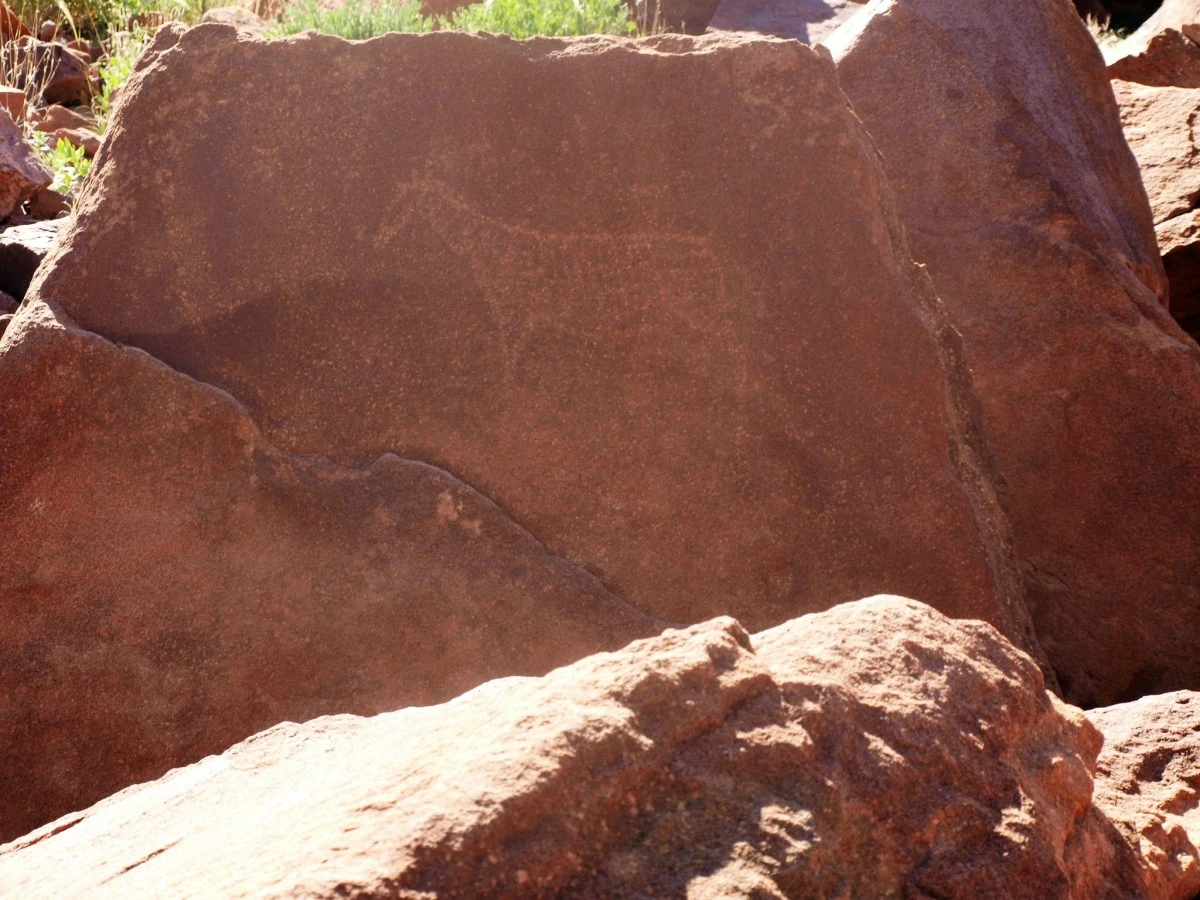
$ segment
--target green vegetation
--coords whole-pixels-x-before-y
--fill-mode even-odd
[[[484,0],[460,10],[447,20],[422,17],[415,1],[373,3],[369,0],[350,0],[339,10],[321,9],[315,0],[302,0],[289,6],[271,36],[287,36],[310,30],[354,40],[366,39],[391,32],[426,32],[436,30],[484,31],[524,38],[539,35],[561,36],[595,34],[631,34],[635,29],[623,0]]]
[[[347,0],[340,10],[323,9],[315,0],[297,0],[289,5],[269,36],[283,37],[311,30],[359,41],[391,32],[427,32],[437,30],[503,33],[520,39],[537,35],[632,34],[636,29],[624,0],[484,0],[461,9],[448,18],[425,18],[415,0]],[[216,0],[100,0],[19,0],[9,4],[35,32],[43,20],[55,20],[63,30],[80,38],[102,42],[105,52],[99,64],[100,88],[92,103],[97,132],[103,135],[107,129],[116,92],[128,80],[155,27],[169,20],[197,24],[206,5],[220,5]],[[62,139],[52,146],[50,138],[25,123],[27,136],[54,174],[53,189],[67,195],[87,176],[91,164],[82,151]],[[24,83],[32,107],[42,87],[28,73],[0,72],[0,82]]]
[[[54,173],[54,179],[50,188],[63,194],[68,194],[87,176],[92,162],[84,156],[84,149],[76,147],[64,139],[58,139],[55,145],[51,148],[49,136],[35,131],[32,141],[34,147],[42,158]]]
[[[99,65],[101,87],[99,92],[93,99],[92,108],[97,120],[98,132],[102,135],[106,132],[116,91],[128,80],[141,53],[151,37],[150,32],[142,28],[138,28],[130,32],[114,33],[110,38],[110,49]]]

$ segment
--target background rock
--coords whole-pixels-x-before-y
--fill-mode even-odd
[[[206,10],[201,17],[201,23],[223,24],[233,26],[254,36],[261,37],[266,33],[267,23],[252,11],[240,6],[225,6]]]
[[[674,632],[555,671],[542,679],[508,679],[488,684],[446,705],[361,719],[341,716],[274,728],[219,756],[132,789],[0,849],[0,880],[17,891],[214,896],[445,896],[716,897],[923,896],[1046,898],[1073,896],[1067,868],[1078,820],[1087,813],[1099,734],[1080,713],[1053,700],[1033,662],[980,622],[953,622],[919,604],[894,598],[875,598],[797,620],[751,639],[728,618]],[[1110,881],[1108,896],[1131,896]]]
[[[23,299],[34,275],[42,261],[50,252],[57,241],[62,224],[61,220],[30,222],[26,218],[26,223],[0,229],[0,290],[12,295],[19,300]]]
[[[1195,317],[1200,311],[1200,252],[1194,225],[1196,208],[1200,201],[1200,161],[1193,135],[1194,124],[1200,112],[1200,88],[1160,87],[1115,80],[1113,86],[1120,108],[1125,135],[1138,161],[1151,204],[1159,243],[1170,284],[1170,310],[1183,327],[1197,335]]]
[[[984,618],[1037,654],[975,425],[969,376],[936,299],[905,250],[874,152],[839,89],[829,60],[793,42],[738,36],[513,41],[465,34],[391,35],[359,45],[320,36],[257,43],[220,26],[161,30],[126,87],[99,166],[34,294],[63,304],[84,327],[147,351],[178,370],[232,392],[281,449],[353,464],[388,451],[443,467],[489,496],[557,554],[581,564],[646,613],[680,622],[732,611],[756,628],[883,589],[917,594],[949,614]],[[280,118],[280,84],[302,91]],[[172,172],[170,192],[145,177],[146,171]],[[296,71],[332,73],[301,88]],[[361,172],[373,171],[373,190],[362,191]],[[196,127],[163,129],[164,116]]]
[[[268,444],[230,396],[173,372],[138,349],[118,347],[76,328],[61,315],[31,299],[8,328],[0,350],[0,533],[9,535],[0,572],[0,785],[0,834],[5,840],[130,785],[218,751],[274,723],[338,712],[370,713],[445,700],[492,677],[536,673],[658,630],[659,625],[610,595],[587,573],[553,556],[489,502],[443,471],[386,455],[361,468],[338,467],[319,458],[287,456]]]
[[[1192,900],[1200,891],[1200,692],[1176,692],[1089,712],[1088,717],[1104,734],[1104,746],[1097,763],[1094,803],[1112,821],[1137,854],[1148,895],[1169,900]]]
[[[1072,701],[1089,706],[1200,683],[1195,637],[1200,631],[1200,445],[1200,352],[1163,309],[1166,281],[1138,168],[1121,133],[1118,112],[1098,48],[1066,0],[876,1],[826,42],[836,57],[842,85],[883,154],[914,256],[925,263],[964,344],[1008,511],[1037,633]]]
[[[49,186],[53,176],[38,158],[7,110],[0,108],[0,222],[17,210],[23,202],[39,189]]]
[[[836,28],[862,8],[863,0],[722,0],[710,22],[714,29],[756,32],[798,39],[806,43],[814,44],[831,34]]]
[[[1111,79],[1163,87],[1168,86],[1200,88],[1200,46],[1190,37],[1176,30],[1170,29],[1153,35],[1145,47],[1131,53],[1129,43],[1123,43],[1117,52],[1128,54],[1116,59],[1107,69]],[[1195,27],[1189,27],[1190,32],[1200,37],[1200,23]]]

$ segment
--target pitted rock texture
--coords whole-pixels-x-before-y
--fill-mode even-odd
[[[49,186],[52,180],[52,175],[30,146],[7,109],[0,108],[0,222],[20,208],[21,204],[40,189]]]
[[[1088,813],[1099,734],[1083,715],[1048,694],[1037,666],[984,623],[953,621],[914,601],[881,596],[801,618],[752,638],[727,618],[638,642],[617,653],[598,655],[540,678],[492,681],[444,706],[360,718],[341,716],[278,726],[218,756],[131,789],[0,849],[0,881],[15,892],[125,898],[147,894],[197,897],[647,897],[1075,897],[1070,867],[1079,820]],[[1133,896],[1110,881],[1109,896]]]
[[[659,630],[661,626],[615,598],[587,573],[553,556],[486,499],[444,472],[386,454],[362,469],[281,453],[263,438],[233,398],[172,371],[138,349],[121,348],[81,330],[46,305],[29,300],[0,339],[0,530],[5,536],[0,587],[0,835],[7,839],[126,787],[213,753],[280,721],[344,712],[370,714],[408,705],[442,702],[492,677],[537,673]]]
[[[1029,652],[1037,652],[976,426],[968,374],[935,296],[906,251],[874,150],[842,94],[829,59],[795,42],[748,36],[512,40],[467,34],[393,35],[359,44],[314,35],[260,42],[222,26],[161,30],[128,85],[72,224],[32,289],[35,297],[61,303],[84,328],[147,351],[180,371],[231,392],[279,447],[353,463],[387,451],[440,466],[487,495],[557,554],[584,566],[645,613],[682,623],[731,612],[755,628],[882,590],[918,595],[948,614],[988,619]],[[194,122],[191,129],[162,128],[165,120]],[[171,173],[169,190],[145,173]],[[303,84],[295,72],[327,73]]]
[[[1099,51],[1068,0],[877,0],[826,42],[837,60],[841,84],[882,152],[914,256],[923,261],[963,341],[1009,516],[1035,627],[1069,698],[1088,707],[1200,683],[1200,578],[1200,443],[1200,352],[1164,309],[1166,282],[1144,189],[1127,145]]]
[[[1136,854],[1148,896],[1170,900],[1190,900],[1200,894],[1200,692],[1175,692],[1089,712],[1088,717],[1104,734],[1104,746],[1097,761],[1094,804],[1113,822]]]

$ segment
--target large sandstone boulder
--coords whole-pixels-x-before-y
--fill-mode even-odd
[[[1122,136],[1118,114],[1099,51],[1067,0],[877,0],[829,40],[844,88],[882,152],[915,257],[924,262],[963,340],[1009,514],[1035,627],[1070,699],[1090,706],[1200,683],[1200,478],[1200,351],[1164,310],[1166,282],[1137,165]]]
[[[752,638],[728,618],[636,643],[618,653],[598,655],[539,679],[505,679],[481,687],[443,706],[362,718],[340,716],[278,727],[152,784],[141,785],[0,848],[0,883],[21,896],[358,897],[432,896],[761,898],[766,897],[1097,897],[1075,889],[1085,875],[1108,875],[1104,897],[1150,897],[1118,873],[1091,873],[1077,851],[1101,736],[1082,714],[1049,695],[1036,665],[982,622],[954,622],[913,601],[879,597],[802,618]]]
[[[1194,87],[1154,86],[1114,79],[1113,86],[1120,108],[1125,135],[1138,161],[1151,204],[1158,240],[1170,286],[1170,310],[1182,326],[1194,334],[1200,333],[1200,242],[1197,238],[1197,207],[1200,203],[1200,156],[1193,135],[1193,125],[1200,112],[1200,82]],[[1199,45],[1195,51],[1200,62]]]
[[[1200,692],[1179,692],[1145,698],[1136,702],[1090,711],[1088,717],[1104,735],[1104,746],[1097,763],[1094,803],[1115,826],[1130,847],[1139,851],[1134,855],[1148,896],[1180,900],[1191,900],[1200,894]]]
[[[0,340],[0,531],[5,534],[0,584],[0,836],[7,840],[122,788],[199,759],[280,721],[344,712],[371,714],[405,705],[441,702],[492,677],[537,673],[660,630],[657,624],[611,595],[589,574],[553,556],[486,499],[443,471],[387,455],[356,468],[281,452],[264,439],[232,397],[172,371],[140,350],[120,347],[77,328],[59,312],[29,300]]]
[[[877,160],[825,57],[794,42],[739,36],[514,41],[466,34],[392,35],[358,45],[321,35],[261,43],[222,26],[161,30],[131,80],[70,228],[31,293],[62,304],[83,327],[148,352],[180,371],[233,393],[283,453],[319,453],[347,466],[390,452],[443,467],[484,493],[556,553],[586,567],[645,613],[679,622],[734,612],[756,629],[877,590],[908,591],[952,615],[984,618],[1036,653],[957,342],[923,276],[906,252]],[[281,117],[279,86],[320,71]],[[194,122],[194,129],[162,129],[164,118]]]
[[[52,180],[52,175],[45,165],[40,161],[9,113],[6,109],[0,109],[0,223],[20,208],[21,204],[40,189],[49,186]]]

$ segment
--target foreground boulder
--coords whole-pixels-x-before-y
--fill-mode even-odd
[[[796,620],[752,638],[728,618],[663,635],[534,679],[506,679],[485,685],[446,705],[361,719],[341,716],[279,726],[222,754],[116,796],[0,849],[0,882],[22,895],[391,897],[396,896],[647,897],[1086,897],[1074,888],[1088,872],[1077,853],[1078,823],[1090,810],[1091,776],[1101,736],[1082,714],[1051,697],[1035,664],[982,622],[953,622],[913,601],[881,596]],[[1134,897],[1141,892],[1119,875],[1106,881],[1107,897]]]
[[[62,304],[83,327],[152,354],[178,370],[233,393],[283,452],[321,454],[348,466],[389,451],[444,467],[494,500],[555,553],[595,571],[606,585],[649,614],[681,623],[731,611],[756,628],[883,589],[916,594],[949,614],[986,619],[1036,655],[1003,517],[996,502],[956,336],[903,244],[875,153],[840,91],[830,60],[794,42],[739,36],[514,41],[466,34],[392,35],[358,45],[314,34],[285,41],[257,42],[225,26],[161,30],[126,86],[101,158],[60,246],[34,282],[33,296]],[[280,119],[273,85],[295,81],[295,72],[339,72],[305,86],[305,101]],[[345,96],[356,96],[352,142],[321,137],[348,124]],[[171,172],[171,191],[152,184],[145,171]],[[198,129],[162,129],[164,116],[199,123]]]
[[[0,577],[0,836],[8,839],[123,788],[222,749],[278,721],[342,712],[375,713],[405,705],[442,702],[487,679],[510,674],[535,674],[659,630],[660,626],[609,594],[587,573],[554,557],[492,504],[443,471],[387,455],[359,468],[282,453],[266,441],[229,395],[179,375],[139,350],[119,347],[85,332],[42,303],[27,301],[0,341],[0,528],[6,536]]]
[[[1137,165],[1121,134],[1118,112],[1099,51],[1067,0],[877,0],[826,43],[836,56],[842,85],[882,152],[915,257],[923,261],[963,340],[998,473],[1036,629],[1069,698],[1082,705],[1109,703],[1157,691],[1200,685],[1200,579],[1200,443],[1200,351],[1165,311],[1166,282]]]
[[[1104,735],[1104,746],[1097,763],[1094,803],[1117,828],[1129,846],[1139,852],[1134,854],[1147,896],[1184,900],[1191,900],[1200,894],[1200,692],[1176,692],[1089,712],[1088,717]]]
[[[0,108],[0,223],[19,209],[21,204],[40,189],[49,186],[53,177],[48,169],[39,159],[8,111]]]

